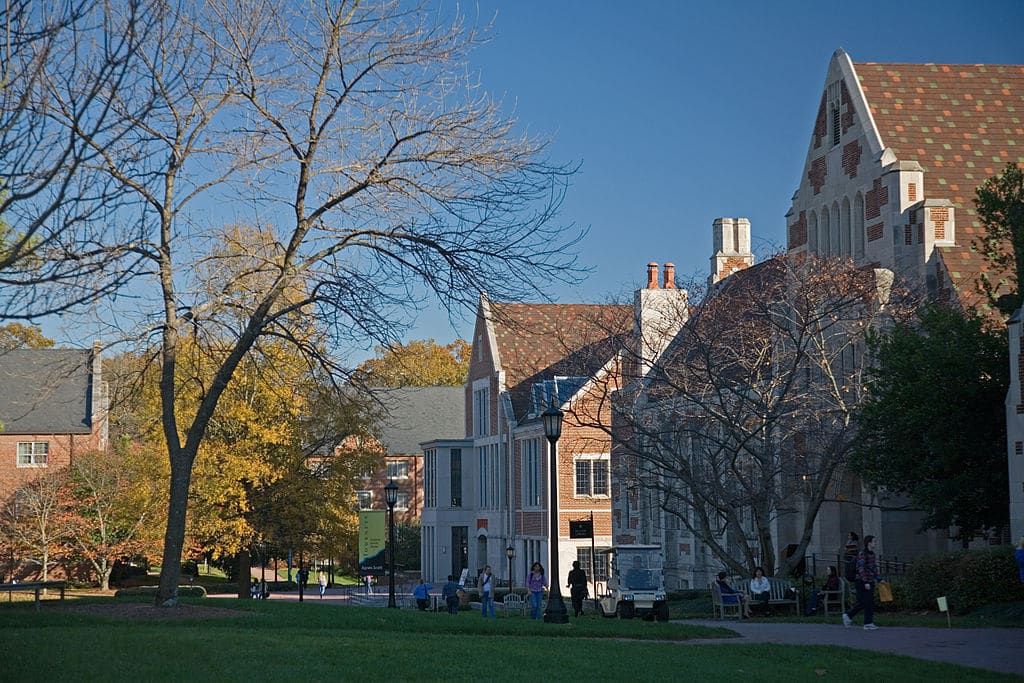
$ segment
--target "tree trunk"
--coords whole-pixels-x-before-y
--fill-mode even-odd
[[[181,557],[184,543],[188,495],[194,454],[182,449],[171,455],[171,474],[168,513],[159,585],[154,605],[160,607],[172,607],[177,605],[181,566]]]
[[[250,556],[247,548],[243,548],[237,555],[238,582],[238,589],[237,598],[244,599],[250,598],[251,570],[251,565]]]

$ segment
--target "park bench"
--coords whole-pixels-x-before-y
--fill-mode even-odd
[[[713,616],[720,619],[731,618],[742,619],[742,607],[739,594],[731,596],[734,601],[723,601],[723,597],[717,583],[713,582],[709,585],[712,597]]]
[[[521,595],[513,593],[508,593],[504,598],[501,604],[506,616],[509,616],[511,612],[516,611],[521,615],[525,615],[526,602]]]
[[[839,590],[833,591],[821,591],[820,600],[823,610],[825,616],[829,616],[829,608],[837,609],[840,613],[845,610],[847,601],[846,597],[848,593],[849,587],[848,583],[845,578],[839,577],[840,585]]]
[[[794,614],[800,616],[799,605],[799,594],[788,580],[775,577],[769,577],[770,591],[770,598],[768,604],[769,608],[775,606],[792,606],[794,610]]]
[[[62,581],[41,581],[37,582],[30,582],[10,583],[0,584],[0,591],[7,591],[10,601],[12,592],[17,591],[29,591],[34,592],[34,599],[36,610],[40,609],[40,605],[41,593],[48,589],[55,589],[59,590],[61,602],[65,597],[65,590],[66,582]]]

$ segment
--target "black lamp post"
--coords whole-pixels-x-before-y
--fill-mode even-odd
[[[556,407],[553,398],[550,407],[541,415],[545,435],[550,445],[550,464],[549,468],[550,490],[550,522],[549,529],[551,558],[550,563],[550,583],[549,600],[542,619],[546,623],[567,624],[568,620],[567,610],[560,591],[561,582],[558,561],[558,526],[557,442],[561,434],[563,412]]]
[[[389,514],[388,544],[389,552],[389,591],[388,608],[397,608],[395,593],[395,546],[394,523],[394,508],[397,502],[398,487],[395,483],[392,478],[384,488],[386,502]]]
[[[506,549],[506,555],[508,560],[509,566],[509,593],[511,593],[513,588],[513,562],[515,555],[515,550],[514,546],[510,544]]]

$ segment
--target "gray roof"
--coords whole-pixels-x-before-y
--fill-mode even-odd
[[[0,423],[4,434],[87,434],[91,432],[92,396],[91,351],[72,349],[18,349],[0,351]]]
[[[426,387],[378,388],[373,390],[374,395],[383,405],[387,413],[383,419],[381,441],[389,454],[421,454],[419,443],[439,438],[459,438],[465,431],[465,391],[463,386],[431,386]]]

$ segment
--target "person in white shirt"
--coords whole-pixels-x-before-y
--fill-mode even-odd
[[[759,566],[754,569],[754,576],[749,582],[749,591],[751,604],[761,604],[765,606],[766,612],[770,597],[770,582],[764,574],[763,568]]]

